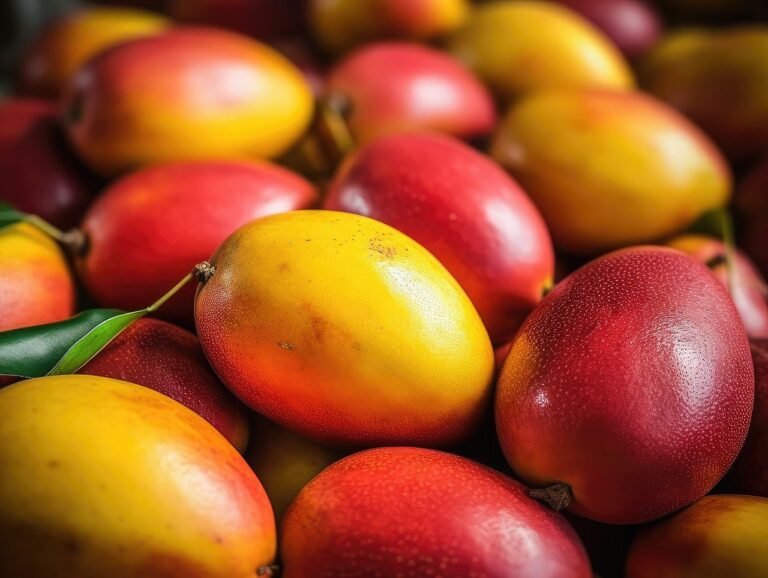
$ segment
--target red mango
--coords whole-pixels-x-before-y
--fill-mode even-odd
[[[343,59],[330,73],[327,84],[327,92],[332,95],[340,95],[349,101],[348,122],[353,136],[361,143],[380,135],[410,129],[433,130],[468,139],[489,135],[496,122],[495,106],[489,92],[475,76],[449,55],[418,44],[383,42],[364,46]]]
[[[148,306],[172,287],[198,263],[211,257],[221,242],[242,225],[260,217],[307,207],[315,203],[316,191],[309,183],[287,170],[265,162],[237,162],[218,161],[181,163],[155,166],[131,174],[117,181],[101,195],[85,216],[82,229],[88,240],[84,254],[78,257],[78,267],[87,290],[100,304],[129,310]],[[190,284],[160,310],[160,314],[188,326],[192,325],[194,286]]]
[[[332,184],[324,204],[327,209],[351,212],[376,219],[394,227],[417,241],[439,259],[465,290],[480,314],[494,344],[500,345],[511,339],[515,330],[540,300],[544,291],[551,283],[554,272],[554,249],[544,222],[538,211],[516,182],[492,161],[461,142],[442,135],[405,133],[381,137],[364,146],[344,164]]]
[[[191,332],[158,319],[144,318],[135,322],[81,369],[79,373],[116,379],[144,386],[159,392],[186,406],[208,421],[242,454],[248,442],[249,418],[245,408],[223,385],[208,364],[198,340]]]
[[[704,266],[678,251],[657,247],[637,247],[611,253],[584,266],[557,285],[528,318],[516,336],[498,381],[496,400],[496,422],[502,448],[511,466],[525,481],[537,486],[548,486],[557,482],[570,486],[573,513],[599,521],[618,524],[638,523],[659,518],[701,498],[723,477],[740,450],[748,431],[754,396],[754,375],[747,336],[728,292]]]
[[[766,282],[747,256],[737,249],[733,249],[730,273],[726,261],[727,250],[723,242],[710,237],[699,235],[684,235],[667,242],[668,246],[682,251],[708,266],[712,272],[729,291],[739,313],[748,335],[754,338],[768,338],[768,303],[766,299]]]
[[[663,24],[660,16],[655,9],[649,2],[642,0],[555,0],[559,3],[569,7],[589,20],[611,39],[627,57],[636,57],[643,53],[656,43],[661,36]]]
[[[0,200],[6,201],[23,211],[37,215],[54,225],[63,228],[74,226],[83,214],[91,198],[91,188],[90,177],[69,150],[57,122],[57,112],[55,106],[47,101],[32,99],[10,99],[0,104]]]
[[[592,575],[581,543],[562,517],[527,496],[523,485],[493,470],[461,457],[432,450],[404,447],[389,447],[360,452],[337,462],[322,472],[301,491],[285,516],[281,537],[284,578],[339,575],[340,564],[347,576],[442,576],[446,578],[481,576],[488,578],[588,578]]]

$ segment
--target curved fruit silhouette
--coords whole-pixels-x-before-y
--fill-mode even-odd
[[[254,219],[276,213],[309,207],[315,201],[316,191],[305,180],[282,168],[263,162],[210,161],[158,165],[131,174],[116,182],[100,196],[85,216],[81,227],[88,239],[85,252],[76,259],[82,280],[90,293],[100,304],[130,310],[145,307],[171,288],[198,263],[209,258],[221,243],[240,226]],[[194,287],[189,285],[159,311],[160,315],[188,325],[192,323]]]
[[[62,577],[169,578],[181,575],[204,578],[252,578],[260,567],[271,562],[275,553],[275,527],[270,505],[258,480],[235,449],[205,420],[171,399],[142,386],[99,377],[79,375],[39,378],[18,383],[0,390],[0,469],[3,473],[0,489],[0,574],[5,578]]]
[[[760,496],[768,498],[768,339],[752,339],[751,344],[752,355],[754,366],[756,387],[755,402],[751,425],[745,444],[727,478],[727,487],[731,490],[741,494],[746,494]]]
[[[708,266],[713,273],[729,291],[749,337],[756,338],[768,338],[768,301],[766,301],[768,288],[765,281],[750,260],[737,249],[733,249],[730,273],[726,259],[727,249],[723,242],[703,235],[683,235],[673,239],[666,244],[671,247],[684,252]]]
[[[79,71],[68,90],[64,108],[69,137],[76,150],[98,172],[110,175],[151,163],[202,159],[244,157],[267,158],[279,155],[296,141],[309,123],[313,106],[312,93],[302,75],[291,63],[268,46],[232,32],[203,28],[178,28],[164,34],[125,43],[91,61]]]
[[[427,40],[446,35],[462,25],[466,20],[470,8],[468,0],[337,0],[329,2],[325,0],[308,0],[307,5],[309,24],[315,38],[323,47],[332,52],[342,52],[360,44],[383,39],[396,39]]]
[[[173,399],[189,408],[212,424],[241,454],[248,444],[249,418],[244,408],[223,385],[209,367],[196,336],[181,328],[157,319],[145,318],[140,319],[118,336],[81,369],[79,373],[116,379],[148,387]]]
[[[660,38],[662,31],[662,24],[661,19],[652,5],[644,0],[555,0],[559,3],[569,7],[588,19],[618,46],[626,56],[633,57],[641,55],[654,45]]]
[[[542,211],[556,245],[569,252],[590,254],[628,245],[654,241],[684,229],[707,211],[726,205],[730,195],[730,174],[724,160],[705,135],[678,113],[657,100],[639,93],[600,91],[551,91],[532,95],[515,105],[499,128],[492,149],[493,156],[506,166]]]
[[[36,215],[58,227],[68,228],[76,224],[90,201],[91,193],[90,180],[74,157],[66,148],[66,143],[58,125],[55,106],[46,101],[34,99],[7,99],[0,104],[0,198],[22,211]]]
[[[275,422],[322,443],[351,446],[406,443],[430,445],[446,444],[468,435],[480,417],[489,397],[493,368],[493,350],[482,322],[463,290],[435,258],[414,241],[387,225],[355,215],[330,211],[296,211],[261,219],[239,229],[222,245],[212,259],[216,273],[198,289],[195,307],[196,328],[206,355],[223,382],[248,406]]]
[[[281,535],[281,552],[285,578],[295,578],[336,573],[340,564],[348,574],[392,577],[410,574],[420,576],[511,578],[530,576],[541,578],[586,578],[591,576],[588,559],[576,535],[563,518],[527,496],[525,487],[508,477],[467,459],[438,451],[404,447],[372,449],[355,454],[329,467],[303,489],[287,513]]]
[[[547,89],[574,89],[595,88],[630,89],[634,83],[631,71],[618,50],[597,28],[576,13],[553,2],[497,0],[475,7],[466,25],[453,36],[449,43],[449,50],[473,71],[503,100],[511,101],[529,92]]]
[[[38,37],[28,49],[22,61],[19,76],[20,89],[22,93],[53,99],[59,98],[79,68],[91,58],[106,49],[126,41],[160,33],[169,27],[170,22],[159,15],[132,8],[108,7],[94,7],[77,11],[52,23]]]
[[[768,152],[768,74],[764,64],[768,56],[768,30],[758,26],[743,26],[710,31],[700,29],[684,30],[671,34],[658,44],[643,61],[639,74],[644,88],[679,109],[706,131],[728,156],[737,162],[746,162]]]
[[[324,202],[325,208],[357,213],[387,223],[414,239],[435,255],[464,288],[483,320],[494,344],[500,345],[508,340],[551,283],[554,272],[554,255],[550,238],[540,214],[523,191],[495,163],[458,141],[440,135],[408,133],[383,137],[364,146],[346,162],[333,182]]]
[[[288,508],[299,492],[313,477],[342,456],[339,452],[327,448],[256,415],[251,426],[252,435],[246,456],[246,460],[261,482],[270,500],[279,526]]]
[[[0,315],[0,331],[65,320],[74,313],[75,288],[64,255],[54,241],[31,225],[23,223],[0,229]]]
[[[759,497],[735,495],[714,495],[705,497],[682,512],[641,534],[631,549],[627,567],[626,578],[719,578],[726,575],[732,578],[752,578],[768,575],[768,559],[764,551],[764,544],[768,537],[768,499]]]
[[[168,0],[166,11],[174,18],[182,22],[202,24],[226,28],[266,40],[273,40],[301,32],[304,0]]]
[[[754,397],[754,375],[747,336],[728,293],[707,268],[682,253],[668,248],[642,247],[614,252],[586,265],[558,284],[526,321],[516,336],[499,378],[496,397],[496,424],[504,453],[513,469],[532,485],[569,484],[572,494],[573,513],[607,523],[639,523],[664,516],[702,497],[720,480],[736,457],[747,435]]]
[[[466,139],[484,136],[490,133],[496,121],[496,113],[492,98],[481,82],[448,55],[421,45],[389,42],[367,45],[349,55],[332,70],[327,81],[326,91],[335,98],[341,97],[348,102],[349,113],[347,120],[353,136],[361,143],[383,134],[407,130],[430,130],[442,132]]]

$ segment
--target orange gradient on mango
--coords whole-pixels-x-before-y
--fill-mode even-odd
[[[314,105],[311,91],[300,71],[281,55],[266,45],[235,33],[209,28],[186,27],[174,29],[164,34],[123,44],[89,63],[77,74],[68,91],[64,107],[68,135],[75,149],[92,168],[103,175],[112,175],[148,164],[198,159],[270,158],[281,154],[299,138],[309,123]]]
[[[0,390],[0,574],[5,578],[107,578],[176,578],[253,578],[258,568],[272,561],[276,549],[275,526],[272,511],[261,484],[235,449],[205,420],[173,400],[144,387],[100,377],[77,375],[40,378],[21,382]]]
[[[113,7],[95,7],[81,10],[55,22],[42,32],[29,48],[21,65],[19,82],[22,93],[49,98],[58,98],[77,71],[87,60],[106,49],[122,42],[159,33],[170,25],[170,21],[156,14],[137,9]]]
[[[215,275],[198,289],[195,308],[196,326],[207,357],[226,385],[247,405],[275,422],[322,443],[346,446],[401,444],[438,445],[461,439],[475,426],[488,400],[493,370],[493,352],[487,332],[468,297],[447,270],[424,248],[393,228],[369,218],[331,211],[297,211],[260,219],[240,229],[225,242],[214,257]]]
[[[0,318],[0,331],[60,321],[73,316],[75,293],[74,284],[63,252],[53,240],[30,224],[22,223],[0,230]]]
[[[332,52],[342,52],[371,41],[387,39],[420,40],[429,40],[454,31],[464,23],[469,13],[470,8],[468,0],[308,0],[308,21],[315,38],[321,46]]]

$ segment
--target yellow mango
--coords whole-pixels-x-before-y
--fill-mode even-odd
[[[498,0],[475,7],[466,25],[449,39],[449,50],[479,76],[501,99],[509,101],[535,90],[550,89],[601,88],[630,89],[634,84],[632,73],[618,49],[607,37],[588,21],[570,9],[552,2]]]
[[[100,377],[79,375],[42,378],[20,382],[0,390],[0,573],[3,578],[254,578],[257,568],[272,562],[276,547],[274,518],[265,491],[242,457],[208,422],[177,402],[145,387]]]
[[[655,241],[686,228],[705,212],[725,205],[731,195],[731,178],[724,159],[704,134],[677,112],[653,98],[634,92],[592,90],[588,91],[549,91],[530,95],[513,107],[500,126],[492,146],[492,155],[511,172],[541,210],[557,246],[571,253],[593,254],[624,246]]]
[[[711,495],[705,497],[685,510],[641,533],[631,548],[627,565],[627,578],[755,578],[768,576],[768,556],[765,545],[768,540],[768,498],[740,495]]]
[[[320,442],[342,446],[405,445],[441,445],[460,439],[474,427],[487,404],[493,372],[493,352],[487,332],[474,306],[454,278],[426,249],[395,229],[370,218],[332,211],[297,211],[257,220],[234,233],[213,256],[214,275],[199,287],[195,307],[196,326],[205,353],[223,381],[245,404],[277,423]]]

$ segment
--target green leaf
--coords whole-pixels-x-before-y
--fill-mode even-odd
[[[28,215],[19,211],[9,204],[0,201],[0,230],[18,223],[26,219]]]
[[[0,333],[0,375],[13,376],[27,378],[74,373],[96,355],[110,342],[135,321],[147,313],[147,309],[127,313],[119,310],[111,309],[93,309],[61,322],[13,330]]]

